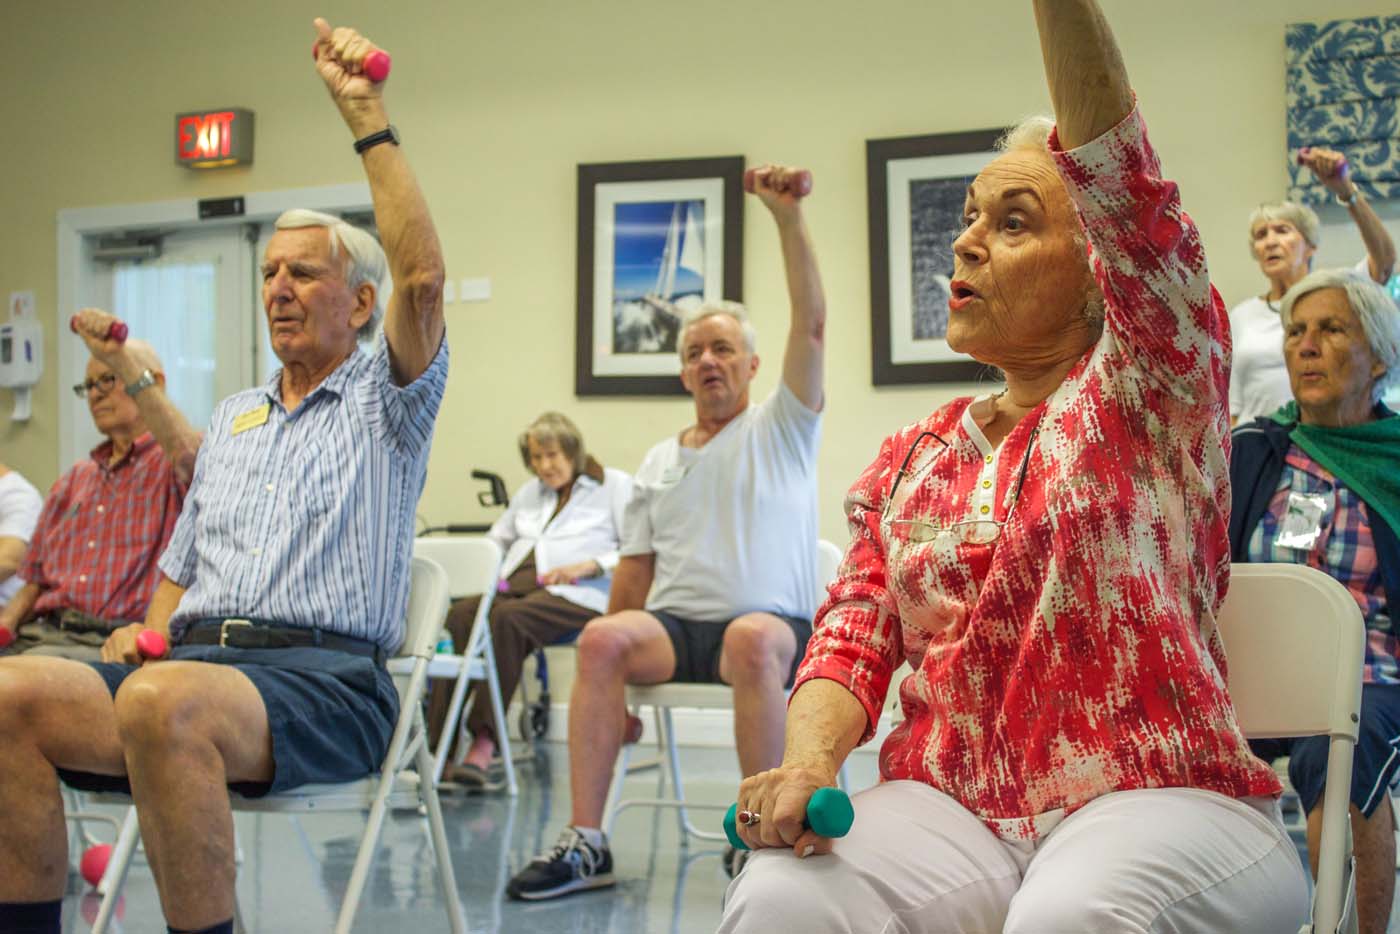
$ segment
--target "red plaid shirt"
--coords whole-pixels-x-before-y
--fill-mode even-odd
[[[19,576],[43,589],[32,610],[36,615],[72,609],[111,621],[142,621],[159,580],[157,562],[174,529],[187,490],[160,446],[148,432],[137,439],[130,451],[114,466],[107,465],[113,448],[110,440],[92,450],[89,460],[80,461],[54,484],[45,502]]]
[[[915,672],[898,687],[904,718],[880,752],[881,778],[921,781],[954,797],[1004,839],[1039,838],[1069,812],[1110,791],[1159,787],[1196,787],[1235,797],[1277,794],[1281,786],[1270,768],[1250,753],[1225,690],[1225,656],[1214,618],[1226,592],[1230,563],[1227,393],[1230,349],[1226,313],[1209,280],[1197,229],[1181,209],[1176,186],[1164,178],[1136,110],[1110,133],[1070,152],[1051,150],[1084,224],[1108,310],[1104,332],[1051,397],[1026,416],[993,452],[960,399],[889,438],[846,499],[852,542],[822,610],[796,681],[827,677],[848,687],[876,723],[893,670],[906,659]],[[943,527],[983,517],[1007,522],[992,544],[966,543],[954,535],[910,536],[908,519]],[[886,510],[898,466],[922,430],[935,431],[950,444],[927,442]],[[1035,435],[1022,490],[1012,511],[1019,466]]]

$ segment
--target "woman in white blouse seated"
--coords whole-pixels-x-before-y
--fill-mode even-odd
[[[496,663],[503,699],[511,697],[519,681],[525,660],[536,648],[559,641],[606,611],[613,568],[617,565],[623,513],[631,494],[632,478],[623,471],[603,467],[587,453],[579,429],[564,415],[550,411],[537,418],[519,437],[520,455],[535,476],[516,492],[507,510],[487,533],[504,551],[501,578],[489,614]],[[446,768],[443,778],[472,790],[491,791],[504,786],[504,774],[496,751],[505,738],[496,736],[489,694],[477,681],[465,723],[473,741],[462,764]],[[464,650],[481,598],[477,596],[456,601],[446,620],[457,652]],[[430,727],[435,740],[445,718],[452,685],[443,681],[435,686],[430,712]]]
[[[1315,212],[1301,204],[1289,201],[1260,205],[1250,217],[1250,248],[1270,286],[1264,294],[1248,298],[1230,310],[1233,356],[1230,386],[1230,411],[1232,424],[1247,424],[1257,417],[1267,416],[1294,399],[1283,357],[1283,334],[1278,305],[1285,292],[1309,273],[1319,241],[1319,220]],[[1313,146],[1302,151],[1301,161],[1351,215],[1365,244],[1367,257],[1356,265],[1356,271],[1383,285],[1389,281],[1396,258],[1395,244],[1361,192],[1350,179],[1343,153]]]

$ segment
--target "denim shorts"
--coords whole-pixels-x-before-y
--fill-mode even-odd
[[[1363,683],[1358,742],[1354,750],[1350,794],[1350,800],[1366,817],[1370,817],[1395,780],[1400,764],[1400,684]],[[1305,812],[1310,812],[1322,797],[1327,771],[1329,736],[1323,735],[1289,739],[1270,739],[1251,741],[1251,747],[1256,754],[1267,761],[1287,755],[1289,780],[1297,792]]]
[[[311,783],[338,783],[358,779],[380,770],[398,717],[399,698],[389,672],[368,657],[316,647],[248,649],[193,645],[173,647],[171,659],[230,665],[243,672],[256,687],[267,711],[273,749],[274,777],[270,783],[230,783],[230,789],[250,798],[280,792]],[[127,778],[59,770],[60,779],[74,788],[89,791],[130,791]],[[138,666],[101,662],[91,663],[115,697],[121,684]]]

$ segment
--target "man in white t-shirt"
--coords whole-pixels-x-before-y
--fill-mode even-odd
[[[16,574],[25,554],[42,507],[42,495],[22,475],[0,463],[0,606],[4,605],[23,584]]]
[[[679,335],[683,385],[694,398],[696,423],[651,448],[635,478],[607,614],[589,622],[579,639],[577,673],[568,711],[572,817],[556,845],[533,860],[506,888],[512,898],[538,900],[613,884],[611,853],[600,827],[616,756],[624,741],[635,741],[640,725],[625,710],[625,685],[676,681],[725,683],[733,686],[736,745],[744,776],[779,765],[783,747],[786,691],[805,649],[815,609],[816,463],[823,395],[825,301],[800,202],[810,185],[810,176],[798,170],[769,166],[749,171],[746,184],[772,213],[779,231],[793,310],[780,385],[768,399],[751,407],[748,390],[760,363],[744,306],[729,302],[707,305],[688,316]]]

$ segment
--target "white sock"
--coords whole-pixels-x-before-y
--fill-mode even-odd
[[[599,828],[583,827],[574,825],[573,829],[579,833],[588,844],[596,850],[605,848],[607,845],[605,834]]]

